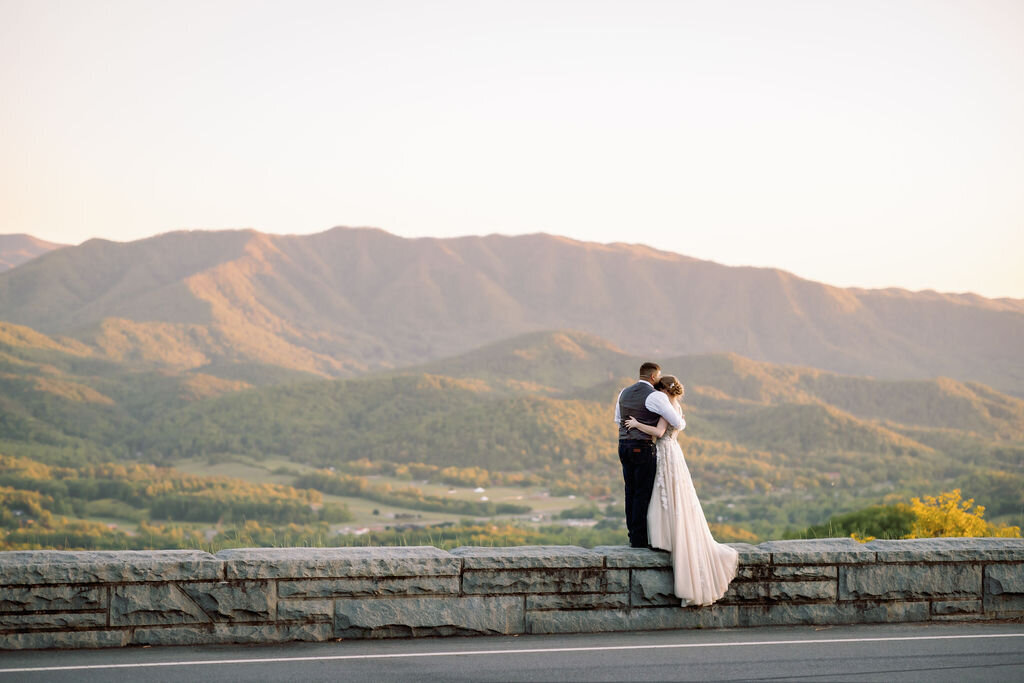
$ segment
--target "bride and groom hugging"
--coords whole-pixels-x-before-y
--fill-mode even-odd
[[[659,364],[646,362],[640,366],[638,382],[620,391],[615,408],[615,419],[619,429],[619,455],[624,476],[626,521],[631,547],[671,551],[674,577],[674,593],[687,605],[708,605],[722,597],[737,572],[738,554],[736,550],[713,539],[695,491],[683,454],[676,437],[685,426],[681,405],[684,389],[675,376],[662,375]]]

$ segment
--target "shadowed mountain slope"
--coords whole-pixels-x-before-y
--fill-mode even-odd
[[[307,380],[314,376],[274,366],[236,364],[207,366],[201,371],[192,370],[176,371],[106,357],[81,342],[63,337],[49,337],[26,327],[0,321],[0,452],[9,447],[27,455],[38,455],[47,461],[72,463],[105,458],[132,458],[131,438],[141,425],[191,403],[256,385]]]
[[[404,460],[445,457],[466,466],[486,452],[489,465],[515,439],[562,445],[573,435],[608,456],[615,440],[611,417],[615,395],[640,361],[585,333],[554,332],[527,335],[429,365],[365,379],[303,383],[241,392],[194,404],[153,423],[141,441],[161,451],[195,456],[194,443],[207,452],[258,452],[289,455],[300,443],[312,448],[303,456],[319,462],[340,462],[366,453]],[[744,445],[748,448],[797,454],[849,452],[906,454],[934,450],[913,434],[926,434],[932,443],[1024,444],[1024,402],[986,387],[945,380],[892,382],[838,375],[814,369],[774,365],[727,354],[705,354],[666,360],[664,369],[676,372],[687,385],[686,411],[701,438]],[[541,454],[515,447],[510,453],[525,455],[535,467]],[[562,435],[557,424],[573,411],[580,411]],[[579,372],[564,361],[575,359]],[[518,456],[507,461],[520,465]]]
[[[980,384],[959,382],[948,378],[925,380],[884,380],[833,373],[812,368],[755,361],[730,352],[659,359],[665,373],[676,374],[686,387],[686,401],[710,410],[741,411],[761,404],[823,404],[863,419],[975,433],[986,437],[1024,440],[1024,401]],[[591,334],[572,331],[531,333],[506,340],[461,355],[401,370],[405,373],[421,372],[463,379],[480,379],[504,391],[576,398],[608,404],[609,414],[618,391],[634,379],[643,357],[630,354]],[[815,413],[817,422],[824,424],[832,416]]]
[[[50,251],[66,246],[66,245],[54,243],[39,239],[27,234],[5,234],[0,236],[0,272],[4,271],[31,260]]]
[[[663,358],[681,354],[729,351],[757,360],[816,367],[838,372],[896,379],[953,376],[1024,396],[1024,301],[926,292],[841,289],[805,280],[779,270],[729,267],[634,245],[584,243],[547,235],[404,239],[379,230],[338,228],[310,236],[272,236],[251,231],[177,232],[125,244],[94,240],[46,255],[0,275],[0,318],[50,333],[71,335],[116,358],[139,358],[188,368],[226,362],[258,362],[334,377],[426,362],[523,333],[548,329],[579,329],[609,340],[614,346]]]
[[[478,378],[500,386],[509,391],[555,395],[589,388],[603,380],[616,380],[630,373],[641,362],[604,339],[588,333],[576,331],[544,331],[521,335],[494,343],[460,355],[401,369],[401,373],[417,372],[461,378]]]

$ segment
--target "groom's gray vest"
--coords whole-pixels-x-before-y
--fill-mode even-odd
[[[619,399],[620,422],[619,427],[619,439],[650,440],[651,436],[636,429],[626,429],[623,422],[631,416],[641,423],[647,425],[656,426],[661,416],[648,410],[645,405],[646,398],[655,391],[651,385],[645,382],[639,381],[621,392]]]

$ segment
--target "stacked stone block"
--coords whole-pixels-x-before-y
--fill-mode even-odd
[[[460,548],[447,552],[432,547],[239,549],[212,554],[196,551],[63,552],[59,551],[0,552],[0,649],[218,643],[251,643],[308,640],[535,633],[567,633],[776,625],[989,620],[1024,620],[1024,542],[1020,539],[927,539],[858,543],[848,538],[807,541],[776,541],[754,546],[739,543],[740,572],[724,597],[712,606],[684,606],[674,595],[669,554],[621,547],[568,547]]]

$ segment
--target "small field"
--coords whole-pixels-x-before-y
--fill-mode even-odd
[[[414,487],[429,495],[450,498],[455,500],[505,502],[529,506],[532,510],[530,514],[496,516],[492,519],[517,519],[534,524],[562,523],[558,516],[562,511],[585,504],[586,500],[573,496],[551,497],[545,489],[536,487],[492,487],[479,491],[473,488],[369,474],[366,478],[375,484],[387,484],[396,489]],[[404,524],[429,525],[460,521],[468,516],[464,515],[419,510],[394,506],[362,498],[324,494],[324,501],[347,505],[356,519],[348,523],[332,526],[337,530],[381,529]],[[233,477],[256,483],[268,483],[293,485],[297,475],[313,472],[316,468],[276,458],[259,461],[239,457],[228,462],[212,464],[200,459],[182,460],[175,464],[176,469],[193,475]],[[597,504],[602,510],[610,501],[603,501]],[[282,472],[289,469],[293,474]]]

